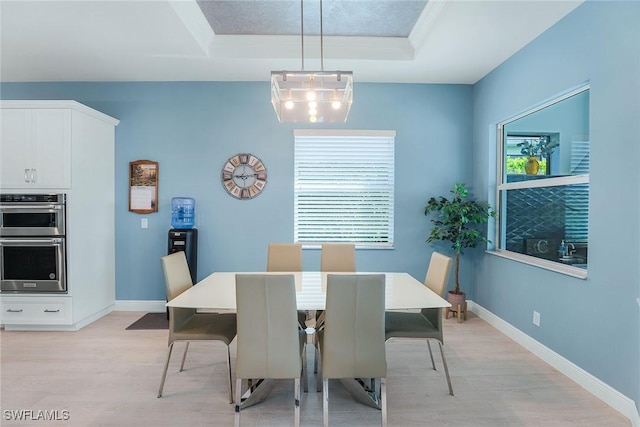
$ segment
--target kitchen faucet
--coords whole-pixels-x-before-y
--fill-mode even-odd
[[[575,247],[573,243],[568,242],[566,243],[567,249],[567,255],[569,256],[573,256],[576,250],[575,251]],[[570,246],[571,250],[569,248]]]

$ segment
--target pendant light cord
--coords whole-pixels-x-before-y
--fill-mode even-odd
[[[321,71],[324,71],[323,56],[323,11],[322,7],[323,3],[323,0],[320,0],[320,46],[321,66]]]
[[[320,0],[319,4],[320,6],[320,63],[320,67],[321,71],[324,71],[324,54],[323,31],[323,0]],[[301,0],[301,9],[300,7],[301,15],[301,70],[304,71],[305,69],[304,38],[304,0]]]
[[[303,7],[304,0],[301,0],[301,9],[300,7],[301,13],[301,63],[301,69],[303,72],[305,68],[304,63],[304,5]]]

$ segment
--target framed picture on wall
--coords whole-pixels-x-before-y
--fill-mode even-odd
[[[129,163],[129,211],[142,214],[150,213],[158,211],[158,162],[154,162],[149,160],[138,160]]]

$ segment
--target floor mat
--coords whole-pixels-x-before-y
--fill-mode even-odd
[[[148,313],[143,316],[130,325],[125,329],[129,330],[159,329],[168,329],[169,322],[167,318],[167,312],[163,312],[161,313]]]

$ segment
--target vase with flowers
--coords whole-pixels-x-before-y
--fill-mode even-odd
[[[538,175],[540,165],[539,160],[548,159],[551,154],[559,144],[558,140],[553,142],[549,136],[544,136],[538,138],[526,139],[516,145],[521,148],[521,154],[528,157],[527,162],[525,165],[525,171],[527,175]]]

